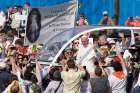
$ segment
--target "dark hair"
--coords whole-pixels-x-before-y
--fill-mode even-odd
[[[100,67],[96,67],[95,70],[95,75],[98,76],[102,76],[102,69]]]
[[[29,80],[30,82],[31,78],[32,77],[32,79],[34,78],[32,76],[35,75],[32,73],[31,72],[33,68],[29,67],[27,67],[23,76],[24,81],[25,80]]]
[[[18,80],[18,77],[17,76],[12,74],[11,79],[11,81]]]
[[[30,6],[30,3],[28,2],[24,3],[29,6]]]
[[[95,61],[94,64],[95,66],[99,66],[99,62],[97,61]]]
[[[21,39],[17,39],[15,42],[15,44],[17,44],[23,46],[23,41]]]
[[[122,67],[121,63],[112,61],[111,64],[111,65],[114,69],[116,71],[122,71],[123,70]]]
[[[11,6],[7,6],[6,9],[9,9],[10,7]]]
[[[103,16],[108,16],[108,14],[104,14]]]
[[[69,59],[67,62],[68,68],[75,68],[75,63],[73,59]]]
[[[90,75],[86,68],[86,66],[83,66],[84,70],[85,70],[86,74],[83,78],[83,80],[88,80],[90,77]]]
[[[18,9],[22,9],[23,7],[19,5],[17,7]]]
[[[81,16],[85,18],[85,14],[84,13],[80,13],[80,17]]]
[[[12,29],[12,33],[15,37],[16,35],[17,37],[18,33],[16,29]]]
[[[61,77],[61,73],[59,71],[55,71],[53,74],[53,79],[57,81],[61,81],[62,80]]]

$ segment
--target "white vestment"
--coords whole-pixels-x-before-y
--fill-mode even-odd
[[[76,63],[81,65],[82,66],[86,66],[86,70],[87,69],[89,73],[92,72],[94,72],[94,60],[96,56],[96,54],[93,48],[93,45],[92,44],[88,44],[87,47],[85,47],[81,44],[80,46],[79,44],[79,48],[76,59]]]

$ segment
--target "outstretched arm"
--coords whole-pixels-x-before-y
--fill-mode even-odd
[[[121,54],[118,54],[119,59],[121,60],[121,64],[123,69],[123,71],[125,74],[126,76],[127,74],[127,70],[125,64],[125,62]]]

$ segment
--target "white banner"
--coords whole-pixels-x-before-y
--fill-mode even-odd
[[[77,8],[77,6],[76,2],[69,2],[67,3],[66,3],[59,5],[51,7],[34,8],[32,8],[29,14],[27,25],[26,36],[26,44],[39,43],[44,44],[55,36],[60,33],[67,29],[75,27],[74,26],[75,16]]]

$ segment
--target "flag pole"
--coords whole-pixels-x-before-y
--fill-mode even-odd
[[[79,8],[78,4],[79,4],[78,0],[74,0],[72,1],[76,2],[76,10],[75,15],[76,15],[78,14],[78,8]],[[55,57],[52,62],[49,66],[50,68],[55,62],[56,64],[57,57]],[[75,19],[76,21],[76,16],[75,17]],[[74,25],[75,25],[75,24],[74,23]],[[75,21],[74,21],[74,22],[75,22]]]
[[[78,0],[74,0],[76,3],[77,8],[76,6],[75,18],[75,21],[73,21],[76,22],[76,18],[78,14],[79,5],[79,1]],[[74,23],[74,27],[75,27],[75,23]]]

